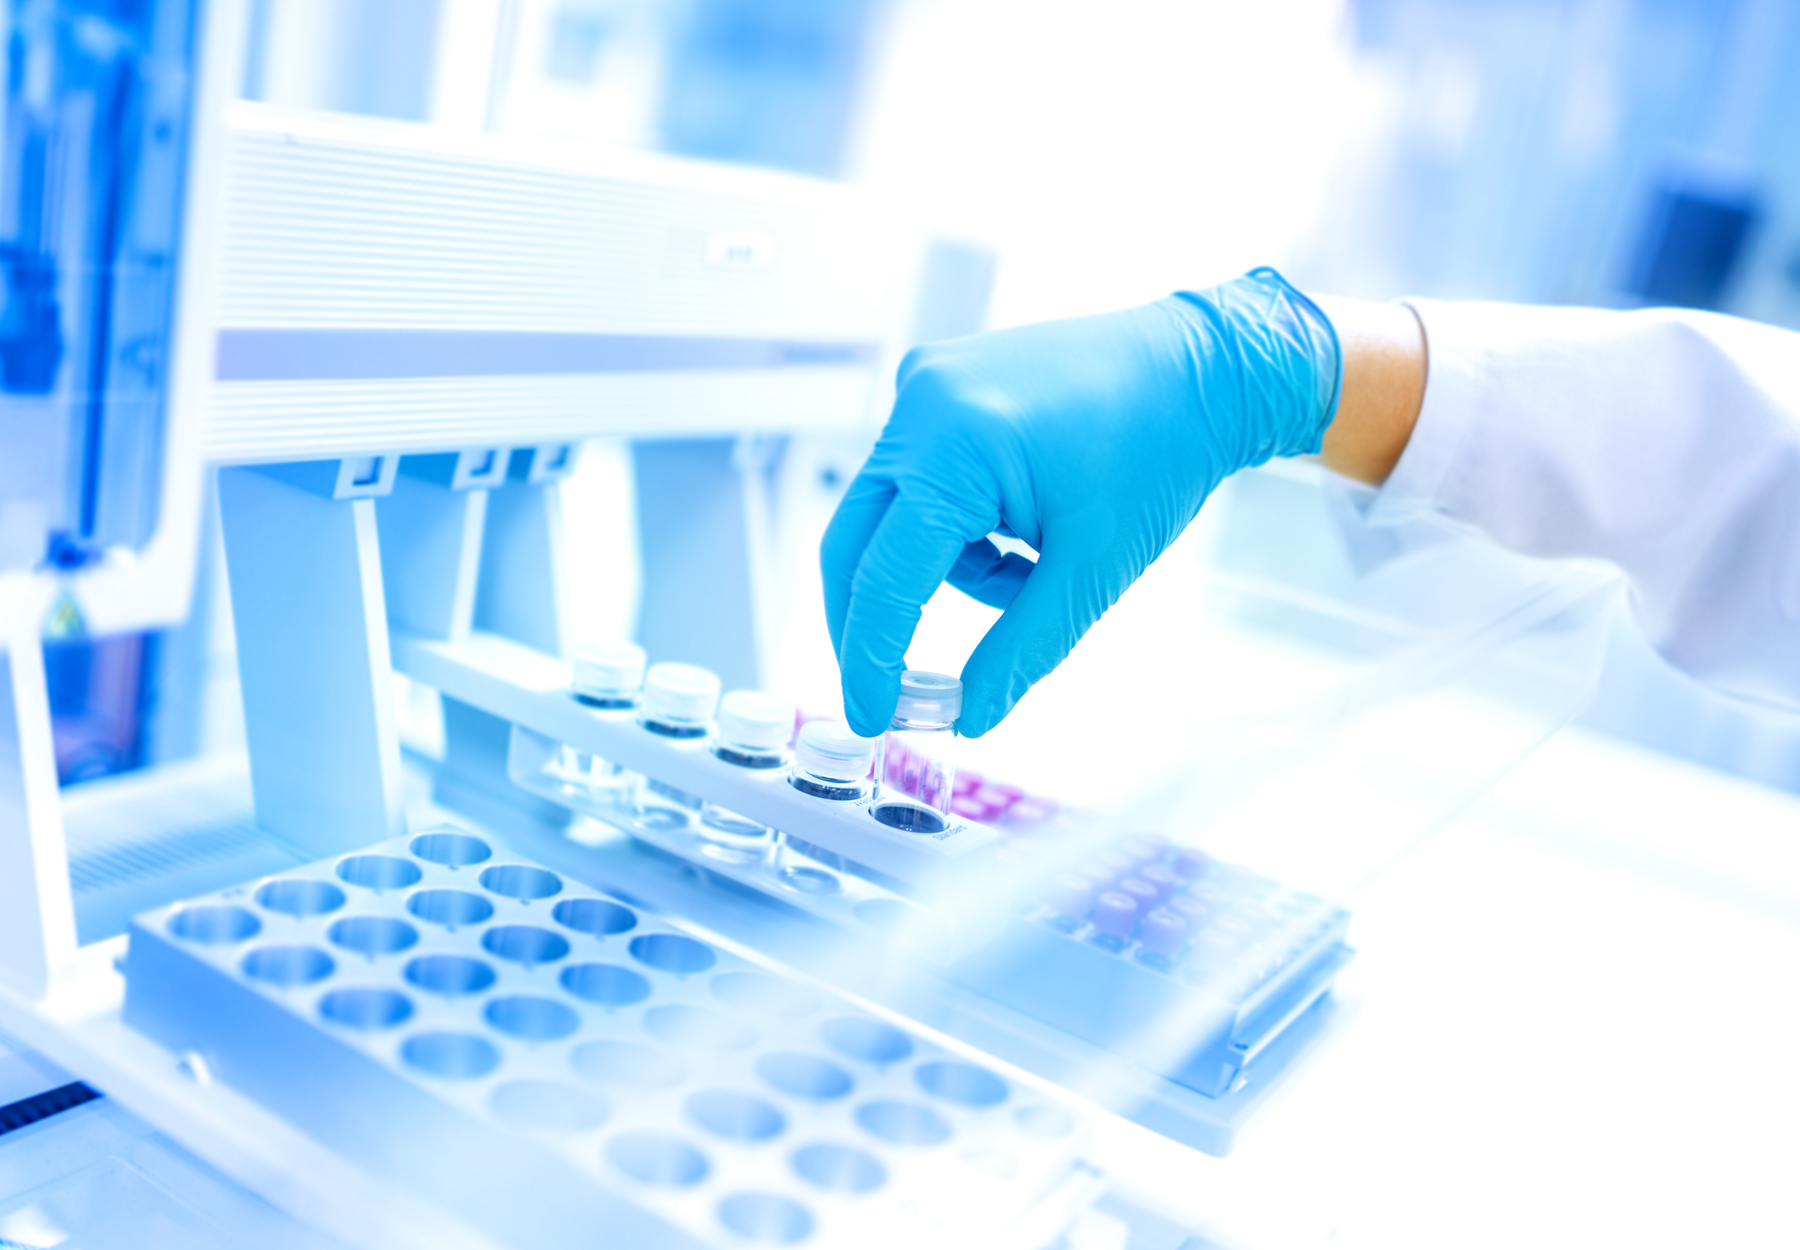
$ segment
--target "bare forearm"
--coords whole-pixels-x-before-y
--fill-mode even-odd
[[[1337,413],[1323,438],[1322,456],[1327,465],[1340,474],[1376,486],[1385,481],[1398,462],[1412,434],[1423,400],[1427,374],[1427,346],[1417,316],[1404,305],[1334,297],[1313,297],[1337,330],[1344,361],[1344,379]]]

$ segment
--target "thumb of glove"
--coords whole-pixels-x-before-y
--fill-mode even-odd
[[[1102,565],[1078,557],[1058,556],[1046,549],[1029,573],[1011,604],[980,641],[963,669],[964,701],[956,732],[965,737],[980,737],[1006,716],[1026,691],[1055,668],[1122,592]]]

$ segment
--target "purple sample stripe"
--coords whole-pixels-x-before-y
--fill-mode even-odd
[[[691,371],[831,366],[871,366],[878,356],[876,343],[769,340],[695,336],[415,329],[239,328],[219,331],[215,377],[221,381],[362,380],[407,378]]]

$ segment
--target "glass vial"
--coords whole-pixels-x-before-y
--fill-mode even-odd
[[[647,731],[699,749],[712,732],[712,719],[719,697],[721,683],[717,675],[699,666],[676,662],[663,662],[650,666],[645,677],[639,724]],[[636,814],[638,822],[652,828],[673,829],[687,825],[690,813],[698,813],[703,805],[701,798],[647,777],[639,787]]]
[[[577,645],[573,652],[571,689],[574,697],[584,705],[602,710],[617,711],[633,710],[638,706],[645,677],[647,656],[643,648],[633,643],[616,641],[588,641]]]
[[[961,711],[962,685],[959,679],[936,673],[908,670],[902,674],[900,696],[888,731],[880,741],[875,771],[876,785],[874,816],[884,824],[907,833],[936,834],[950,826],[955,773],[954,752],[954,725]]]
[[[626,641],[589,641],[577,645],[573,654],[571,694],[581,704],[603,712],[628,713],[637,707],[645,677],[646,655],[642,647]],[[617,764],[565,743],[560,749],[556,770],[563,783],[583,788],[592,800],[610,806],[627,798],[637,780],[636,775]]]
[[[871,789],[870,774],[877,740],[854,735],[842,722],[819,720],[802,725],[795,744],[788,784],[803,793],[829,801],[852,802],[868,798]],[[837,854],[783,833],[777,846],[776,863],[778,876],[789,889],[815,895],[836,893],[842,888],[840,874],[849,870],[846,862]]]
[[[777,778],[789,762],[787,748],[792,737],[796,711],[793,704],[764,692],[743,690],[726,693],[720,705],[712,754],[724,763]],[[703,804],[699,832],[702,854],[730,863],[748,863],[763,856],[772,838],[771,828],[710,801]]]
[[[794,749],[794,759],[789,781],[794,788],[815,797],[837,801],[853,801],[867,797],[870,792],[870,769],[878,739],[859,737],[841,722],[825,720],[808,721],[800,729]]]

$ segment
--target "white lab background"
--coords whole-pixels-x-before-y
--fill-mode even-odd
[[[1782,143],[1800,103],[1800,17],[1779,0],[1667,4],[1612,0],[1517,0],[1472,6],[1440,0],[1285,0],[1264,4],[978,0],[793,0],[764,6],[719,0],[256,0],[246,94],[278,103],[767,164],[858,182],[948,237],[984,244],[995,258],[985,323],[996,326],[1124,306],[1272,263],[1313,289],[1377,297],[1430,296],[1632,305],[1632,271],[1660,187],[1718,186],[1750,198],[1756,221],[1717,306],[1781,323],[1800,324],[1800,183]],[[1726,704],[1670,670],[1624,629],[1587,724],[1669,752],[1790,789],[1800,788],[1800,735],[1792,719]],[[768,614],[767,668],[811,706],[831,710],[834,684],[810,562],[811,538],[830,510],[789,507],[771,531],[782,602]],[[603,562],[632,546],[628,495],[609,489],[581,502],[575,543],[606,584],[577,594],[592,633],[630,632],[636,575]],[[934,606],[915,661],[953,667],[989,617],[948,592]],[[1127,646],[1173,646],[1180,625],[1148,620]],[[855,468],[859,447],[824,448],[825,467],[840,485]],[[609,447],[582,478],[616,480],[619,448]]]
[[[1384,298],[1405,294],[1630,305],[1630,271],[1652,192],[1672,178],[1751,188],[1757,222],[1722,298],[1724,310],[1800,325],[1799,9],[1780,0],[1672,3],[1667,0],[1111,0],[901,0],[770,4],[763,32],[804,86],[725,53],[694,32],[709,14],[741,22],[754,5],[587,0],[258,0],[246,94],[279,104],[785,166],[860,183],[949,237],[983,244],[996,258],[985,320],[996,326],[1120,307],[1273,263],[1314,288]],[[1794,1244],[1793,1047],[1800,1019],[1792,985],[1800,939],[1791,806],[1763,786],[1800,791],[1800,729],[1792,717],[1733,706],[1671,672],[1622,621],[1585,731],[1563,736],[1363,897],[1358,921],[1365,1017],[1236,1159],[1218,1165],[1119,1127],[1115,1155],[1238,1245],[1328,1246]],[[1181,684],[1192,602],[1222,521],[1212,508],[972,760],[1058,797],[1099,803],[1120,797],[1089,746],[1160,731],[1206,694]],[[877,429],[860,441],[789,445],[773,471],[763,663],[769,684],[821,713],[838,705],[813,553],[834,501]],[[589,444],[566,494],[572,614],[581,634],[633,634],[640,581],[630,447]],[[204,687],[164,754],[230,751],[235,733],[229,621],[216,554],[191,636],[167,648]],[[947,589],[928,607],[911,662],[953,673],[994,614]],[[433,702],[409,691],[402,707],[410,746],[432,754]],[[1250,516],[1282,542],[1282,515]]]

